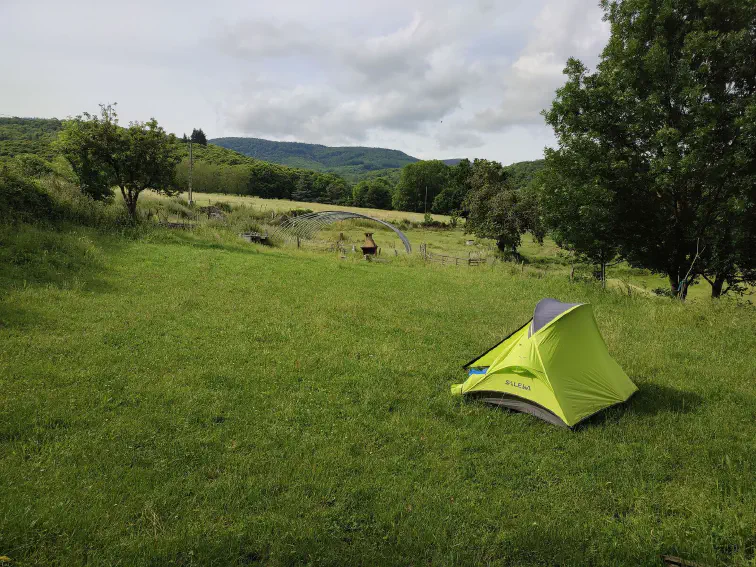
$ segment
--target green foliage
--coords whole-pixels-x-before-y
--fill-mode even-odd
[[[194,167],[192,179],[193,190],[197,192],[260,196],[264,198],[292,199],[296,200],[338,204],[344,204],[350,201],[351,193],[345,180],[336,175],[292,168],[250,158],[236,152],[210,143],[207,147],[197,146],[193,148]],[[177,167],[176,173],[177,185],[188,188],[189,168],[188,151],[185,144],[178,144],[184,157]]]
[[[354,181],[367,178],[373,172],[400,167],[418,160],[398,150],[378,148],[354,147],[330,147],[321,145],[292,142],[280,142],[254,138],[216,138],[210,142],[256,159],[311,170],[334,173]],[[386,176],[384,171],[381,175]]]
[[[539,160],[518,162],[504,167],[507,174],[508,181],[517,189],[521,189],[526,187],[533,182],[533,181],[543,169],[545,164],[544,159]]]
[[[573,192],[582,186],[602,192],[601,201],[610,204],[609,216],[597,223],[597,241],[603,241],[608,233],[615,235],[612,243],[629,262],[667,275],[672,289],[684,297],[691,277],[701,273],[722,281],[737,280],[756,260],[738,253],[734,241],[751,241],[756,171],[756,79],[752,54],[756,52],[756,11],[751,0],[734,0],[730,2],[696,2],[685,0],[605,0],[603,4],[612,32],[596,72],[591,75],[578,60],[567,61],[567,81],[545,117],[558,137],[559,148],[549,161],[558,170],[547,192],[558,193],[562,182]],[[564,167],[572,159],[582,163],[581,169]]]
[[[0,166],[0,222],[10,223],[27,222],[39,222],[56,226],[65,223],[98,227],[110,230],[121,227],[123,223],[123,209],[115,204],[94,201],[91,197],[82,193],[77,184],[60,175],[48,175],[41,178],[31,178],[22,176],[17,169],[7,166]]]
[[[82,191],[97,199],[108,198],[112,186],[118,186],[131,218],[136,220],[138,196],[146,189],[169,195],[179,192],[175,182],[176,166],[181,158],[174,135],[167,135],[154,118],[145,123],[133,122],[126,128],[119,126],[115,107],[101,105],[100,116],[87,114],[66,122],[58,143],[60,151],[70,163],[80,180]]]
[[[470,161],[466,159],[462,159],[448,169],[446,187],[435,197],[431,208],[432,212],[439,214],[459,214],[463,209],[465,199],[470,188],[470,180],[472,173],[472,165]]]
[[[50,196],[35,182],[18,174],[6,166],[0,166],[0,222],[47,220],[52,220],[58,218],[59,214],[58,208]]]
[[[509,182],[508,171],[498,162],[476,159],[472,165],[469,183],[470,187],[464,205],[468,215],[464,232],[474,233],[477,237],[494,239],[499,250],[509,255],[517,256],[517,249],[520,245],[522,234],[530,230],[538,240],[543,241],[543,231],[539,222],[540,216],[538,199],[534,192],[516,188]]]
[[[22,176],[32,178],[39,178],[55,174],[55,169],[51,163],[35,154],[21,154],[14,157],[12,162]]]
[[[52,119],[8,117],[0,117],[0,157],[11,157],[22,154],[34,154],[46,160],[52,160],[56,154],[53,143],[62,127],[62,122],[57,119]]]
[[[576,254],[578,260],[603,266],[612,260],[617,254],[616,213],[613,194],[590,175],[593,169],[592,158],[597,158],[592,152],[578,151],[564,147],[557,151],[546,149],[546,168],[538,181],[542,184],[541,198],[546,224],[550,229],[553,238],[559,246]]]
[[[465,208],[469,212],[464,230],[479,237],[494,239],[500,251],[516,255],[517,248],[520,244],[524,227],[517,213],[517,192],[507,181],[506,173],[500,163],[486,160],[475,160],[470,182],[471,187],[465,202]]]
[[[201,128],[197,129],[195,128],[192,132],[190,139],[192,142],[203,146],[208,146],[208,141],[205,134]]]
[[[436,196],[441,193],[448,183],[449,167],[439,160],[421,161],[407,165],[402,170],[400,179],[395,189],[393,197],[393,207],[398,210],[417,212],[423,212],[430,209]]]
[[[384,209],[392,209],[392,188],[388,180],[381,178],[376,179],[367,181],[362,181],[355,185],[352,191],[352,205],[365,208]]]

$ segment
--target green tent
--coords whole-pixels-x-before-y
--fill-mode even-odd
[[[469,375],[465,383],[452,386],[452,393],[483,400],[489,403],[532,414],[553,424],[572,427],[582,420],[612,405],[626,401],[638,389],[610,355],[598,328],[590,305],[563,303],[553,299],[543,299],[536,306],[534,316],[530,321],[492,348],[466,365]]]

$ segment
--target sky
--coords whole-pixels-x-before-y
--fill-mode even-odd
[[[0,0],[0,116],[65,117],[98,110],[98,104],[116,102],[121,123],[155,117],[168,131],[180,134],[202,127],[208,137],[243,136],[334,145],[358,145],[398,149],[421,159],[479,157],[508,163],[541,158],[545,147],[554,145],[553,134],[540,115],[564,80],[562,72],[568,57],[577,57],[593,69],[610,34],[596,0],[212,0],[90,1]]]

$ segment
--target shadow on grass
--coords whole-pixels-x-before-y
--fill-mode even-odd
[[[627,402],[613,406],[590,417],[576,425],[575,430],[619,421],[626,414],[645,416],[652,416],[665,413],[671,413],[686,414],[694,412],[699,408],[703,401],[698,394],[651,382],[646,381],[640,378],[633,378],[639,389]]]
[[[636,384],[639,384],[639,391],[628,401],[627,406],[635,413],[642,415],[653,415],[670,412],[685,414],[696,411],[703,401],[698,394],[688,391],[680,390],[672,387],[645,381],[640,379],[635,379]]]

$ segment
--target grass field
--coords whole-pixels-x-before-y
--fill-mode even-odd
[[[419,222],[425,218],[423,213],[364,208],[348,206],[342,206],[329,204],[294,201],[283,199],[265,199],[253,196],[245,196],[208,193],[194,193],[193,198],[198,204],[203,206],[220,201],[236,204],[242,204],[262,209],[267,211],[284,212],[294,209],[301,209],[306,208],[315,211],[336,210],[353,211],[384,220],[391,221],[397,221],[403,219]],[[434,214],[432,218],[445,222],[449,220],[448,216]],[[188,193],[183,193],[181,197],[188,199]]]
[[[499,266],[478,269],[426,266],[405,262],[379,264],[289,249],[258,248],[208,228],[195,234],[148,230],[125,239],[78,228],[50,231],[24,226],[0,229],[0,413],[0,553],[20,565],[660,565],[659,554],[670,553],[711,566],[756,565],[756,314],[729,301],[686,305],[660,298],[631,297],[586,284],[569,284],[563,276],[529,277]],[[464,402],[449,395],[449,385],[464,379],[459,366],[529,319],[536,300],[590,301],[610,350],[641,390],[626,406],[614,408],[571,433],[533,418]]]
[[[407,220],[414,222],[422,222],[423,214],[398,211],[391,211],[274,199],[263,199],[258,197],[195,193],[193,198],[201,206],[222,201],[237,205],[244,205],[262,211],[281,213],[304,208],[315,211],[334,210],[345,210],[357,212],[392,222]],[[496,253],[493,240],[478,239],[464,233],[463,225],[461,221],[459,227],[454,230],[409,229],[404,231],[417,251],[420,243],[425,243],[429,252],[465,258],[471,255],[490,258]],[[389,255],[396,248],[402,250],[401,242],[392,231],[376,224],[366,225],[360,222],[346,221],[335,224],[319,233],[317,238],[334,241],[343,233],[349,244],[357,245],[363,241],[366,229],[377,233],[376,239]],[[609,287],[627,290],[628,286],[639,292],[650,292],[655,289],[668,289],[669,284],[666,276],[650,273],[644,270],[631,269],[624,263],[607,269]],[[570,272],[567,261],[553,241],[547,237],[543,245],[534,242],[530,235],[524,235],[519,251],[527,262],[534,262],[543,269],[564,273]],[[711,287],[705,280],[701,279],[689,288],[688,301],[708,301],[711,294]],[[449,222],[449,217],[442,215],[432,215],[435,220]],[[473,247],[467,246],[465,241],[472,238],[477,242]],[[145,194],[146,199],[160,199],[161,197],[151,194]],[[749,289],[749,297],[756,296],[756,289]],[[590,271],[589,267],[583,267],[582,271],[586,273]],[[188,198],[185,192],[181,197]]]

